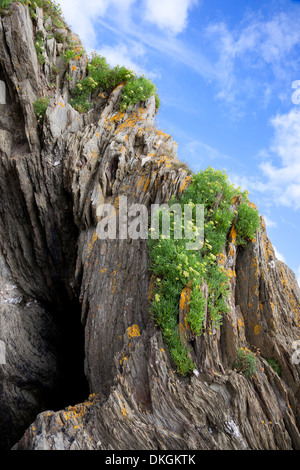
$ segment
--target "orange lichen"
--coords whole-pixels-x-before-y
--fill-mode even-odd
[[[87,251],[87,255],[89,258],[89,256],[93,249],[93,247],[98,238],[96,231],[95,231],[92,237],[92,239],[90,243],[88,244]]]
[[[155,277],[156,276],[152,275],[150,281],[149,289],[148,294],[148,301],[151,302],[154,291],[155,285]]]
[[[191,176],[187,176],[181,183],[179,189],[179,193],[181,193],[185,191],[185,190],[191,182],[192,181],[192,177]]]
[[[237,230],[235,226],[235,224],[233,224],[230,232],[230,238],[232,243],[235,243],[236,242],[237,234]]]
[[[182,291],[179,303],[179,331],[181,339],[186,343],[188,339],[188,333],[190,330],[188,320],[187,318],[189,313],[189,307],[191,296],[192,289],[191,289],[190,285],[187,285]]]
[[[125,353],[122,353],[122,357],[119,362],[122,367],[124,361],[128,361],[128,357],[123,354]]]
[[[144,176],[143,174],[139,179],[138,184],[137,182],[137,187],[140,188],[144,183],[145,185],[146,178],[145,174]]]
[[[122,112],[118,112],[118,113],[110,118],[110,121],[113,122],[118,122],[122,120],[125,114]],[[100,95],[98,96],[101,96],[103,98],[106,96],[102,94]]]
[[[139,337],[141,333],[140,334],[140,329],[138,325],[135,324],[133,325],[127,329],[127,332],[128,338]]]
[[[150,178],[149,176],[146,180],[143,190],[145,192],[146,192],[150,183]]]
[[[229,269],[226,272],[226,273],[229,278],[229,279],[233,279],[236,278],[236,274],[235,270]]]
[[[139,108],[138,112],[134,112],[130,114],[130,115],[124,122],[119,125],[115,131],[115,134],[117,134],[121,132],[127,128],[132,128],[137,125],[137,124],[139,120],[144,121],[145,119],[143,116],[146,110],[142,108]],[[117,119],[116,122],[118,122]]]
[[[259,324],[255,325],[254,330],[255,335],[259,335],[261,333],[262,329],[261,325],[257,325]]]
[[[128,414],[126,409],[126,405],[124,402],[121,409],[121,411],[124,417],[128,418]]]
[[[223,253],[219,253],[217,256],[217,261],[219,266],[224,267],[226,261],[226,257]]]
[[[185,310],[188,308],[190,300],[191,294],[191,288],[188,286],[186,286],[183,290],[181,295],[179,304],[180,308],[180,309]]]

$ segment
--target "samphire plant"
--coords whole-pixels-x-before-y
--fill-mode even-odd
[[[9,7],[12,3],[17,3],[25,5],[28,5],[30,13],[32,18],[36,18],[36,7],[43,9],[44,14],[44,18],[51,17],[52,23],[58,27],[65,27],[66,25],[64,20],[62,11],[60,5],[53,0],[17,0],[19,1],[13,0],[0,0],[0,12],[1,16],[7,14]]]
[[[87,77],[79,81],[73,91],[73,97],[70,104],[79,112],[84,113],[91,109],[93,105],[93,100],[102,92],[110,92],[120,84],[125,84],[122,93],[122,98],[119,110],[124,111],[140,101],[145,101],[153,95],[155,96],[156,110],[160,105],[160,100],[155,85],[148,79],[144,76],[138,76],[132,71],[126,67],[122,66],[110,67],[105,58],[93,53],[87,65]],[[58,42],[65,44],[64,58],[68,66],[71,61],[78,59],[83,55],[84,50],[80,44],[75,40],[66,37],[59,29],[68,28],[64,20],[61,8],[54,0],[21,0],[17,3],[21,3],[29,6],[31,17],[35,20],[37,7],[43,9],[44,19],[51,17],[53,35]],[[44,52],[44,39],[41,33],[37,33],[35,40],[35,45],[40,64],[43,65],[45,61]],[[8,13],[9,6],[16,0],[0,0],[0,14],[3,15]]]
[[[272,358],[266,358],[266,361],[279,376],[281,376],[282,372],[282,369],[279,363],[276,359]]]
[[[184,220],[184,212],[189,206],[193,216],[190,229],[194,231],[197,237],[196,214],[196,204],[204,204],[204,246],[199,250],[186,250],[187,238],[177,239],[175,235],[174,214],[170,210],[170,236],[165,239],[162,233],[153,235],[150,231],[148,244],[150,261],[150,270],[155,277],[155,286],[151,302],[151,312],[157,324],[160,328],[178,372],[184,376],[190,373],[195,367],[188,353],[187,345],[182,342],[179,331],[178,318],[180,297],[184,288],[190,285],[191,291],[187,320],[191,331],[197,335],[201,335],[203,331],[203,323],[206,301],[203,297],[201,287],[205,281],[208,287],[209,294],[207,305],[212,327],[219,328],[222,323],[222,318],[228,311],[227,300],[230,294],[229,274],[218,262],[219,256],[223,251],[226,244],[229,231],[234,224],[238,234],[235,243],[244,246],[249,240],[253,239],[260,224],[260,218],[257,210],[249,201],[247,192],[242,192],[229,182],[225,172],[215,170],[209,167],[205,170],[193,175],[190,183],[179,201],[172,199],[169,204],[170,208],[175,204],[180,204],[182,211],[182,225]],[[240,204],[235,211],[233,201],[240,199]]]
[[[255,354],[253,352],[246,348],[239,348],[236,360],[233,365],[233,369],[245,375],[245,377],[250,379],[255,373],[257,369],[257,365],[256,358]]]
[[[124,66],[120,66],[110,67],[105,58],[97,54],[92,54],[87,67],[88,76],[79,81],[73,91],[73,98],[71,101],[72,106],[78,111],[84,113],[93,107],[93,98],[105,91],[110,92],[120,84],[125,84],[122,93],[122,98],[119,110],[124,111],[140,101],[145,101],[154,94],[157,108],[160,104],[155,85],[144,76],[139,77],[132,71]]]
[[[52,29],[56,27],[59,28],[65,28],[66,26],[60,6],[56,2],[52,0],[37,0],[33,1],[29,0],[21,0],[17,2],[14,0],[0,0],[0,15],[2,16],[9,13],[9,8],[12,3],[16,3],[26,5],[28,5],[31,17],[35,20],[37,16],[36,14],[36,10],[39,6],[39,8],[43,9],[44,19],[51,18]],[[41,31],[38,31],[35,36],[35,47],[40,64],[42,65],[45,63],[44,48],[44,37]],[[62,34],[56,32],[56,36],[60,35]]]
[[[47,109],[50,99],[47,97],[41,97],[36,100],[33,105],[34,111],[38,122],[40,125],[43,121],[45,117]]]

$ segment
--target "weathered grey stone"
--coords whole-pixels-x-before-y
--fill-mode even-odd
[[[206,310],[203,335],[196,338],[184,329],[184,338],[190,344],[196,370],[190,377],[182,378],[177,374],[161,334],[149,313],[152,280],[150,276],[146,239],[103,240],[98,237],[99,207],[103,202],[118,207],[121,196],[126,197],[128,206],[142,202],[149,210],[152,203],[165,203],[174,195],[179,197],[192,179],[176,159],[177,146],[172,137],[156,129],[154,96],[122,114],[119,110],[123,85],[97,99],[93,109],[84,115],[74,110],[69,103],[71,85],[86,74],[86,56],[67,67],[62,58],[63,49],[52,41],[45,48],[49,65],[56,64],[59,70],[56,91],[49,87],[49,70],[36,62],[32,24],[26,6],[15,4],[11,7],[11,16],[0,21],[0,78],[4,77],[10,98],[6,109],[0,108],[0,329],[0,340],[6,344],[7,365],[1,365],[0,414],[4,447],[39,450],[218,449],[300,449],[299,380],[300,366],[293,361],[293,343],[300,338],[300,292],[294,274],[276,258],[263,222],[260,234],[245,248],[237,248],[234,222],[219,261],[227,271],[231,294],[228,303],[230,310],[219,330],[214,329]],[[232,368],[239,347],[255,350],[258,370],[250,380]],[[38,125],[32,107],[36,96],[51,97],[43,125]],[[83,368],[75,354],[84,348],[84,371],[90,390],[80,391],[79,404],[71,393],[82,381]],[[18,71],[16,56],[24,46],[25,38],[28,46],[22,72]],[[76,372],[67,391],[63,390],[66,364]],[[83,328],[84,345],[80,345],[80,334],[73,343],[64,344],[76,333],[77,325]],[[267,361],[271,356],[283,367],[281,377],[274,371]],[[53,393],[58,397],[54,407],[50,404],[47,395]],[[179,318],[184,321],[188,306],[182,305]],[[207,284],[200,287],[207,299]],[[24,23],[24,37],[17,32]],[[235,200],[233,211],[240,202]]]

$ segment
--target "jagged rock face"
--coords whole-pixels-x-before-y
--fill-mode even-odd
[[[234,225],[220,261],[228,272],[231,289],[230,312],[224,319],[220,330],[214,330],[207,315],[203,336],[195,338],[186,331],[198,373],[184,379],[176,373],[161,335],[148,312],[151,289],[146,240],[129,238],[112,240],[98,238],[99,206],[104,203],[113,205],[119,211],[121,198],[126,196],[128,207],[142,203],[150,210],[151,204],[167,202],[172,195],[179,196],[189,183],[191,177],[178,165],[176,142],[155,127],[155,106],[154,97],[124,113],[119,112],[122,86],[99,97],[92,111],[83,116],[69,105],[70,91],[77,79],[85,76],[86,56],[67,66],[62,59],[62,49],[53,38],[45,39],[45,65],[39,66],[34,47],[34,30],[44,31],[42,12],[38,10],[38,19],[33,25],[26,6],[12,4],[11,14],[0,21],[0,79],[6,83],[7,105],[0,105],[0,327],[0,340],[7,345],[7,364],[1,365],[0,416],[4,448],[27,449],[300,449],[299,382],[300,367],[292,359],[294,342],[299,339],[300,292],[294,274],[276,258],[263,224],[258,237],[245,248],[236,248]],[[258,369],[251,380],[232,368],[240,346],[257,350]],[[38,125],[32,106],[37,96],[52,95],[42,127]],[[80,324],[84,332],[84,371],[89,390],[79,385],[83,371],[82,356],[76,353],[80,348]],[[59,68],[55,90],[49,85],[52,66]],[[267,361],[273,357],[283,369],[280,377]],[[73,371],[64,380],[67,368]]]

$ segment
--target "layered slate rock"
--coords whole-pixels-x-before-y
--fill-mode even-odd
[[[233,224],[219,262],[226,269],[231,290],[230,311],[224,318],[220,330],[214,330],[207,311],[202,336],[196,337],[190,333],[185,322],[188,307],[187,292],[183,292],[180,307],[181,333],[190,347],[196,366],[195,374],[184,378],[177,374],[161,334],[149,312],[153,279],[150,274],[146,240],[117,235],[115,240],[101,238],[97,229],[100,218],[99,208],[104,203],[114,206],[118,215],[122,212],[122,203],[133,210],[137,204],[144,204],[150,213],[151,205],[167,203],[172,196],[179,197],[192,179],[177,158],[177,145],[171,137],[157,129],[155,122],[155,101],[154,96],[123,113],[119,112],[122,90],[122,84],[112,92],[99,96],[90,112],[81,115],[70,104],[71,89],[86,73],[86,55],[74,63],[67,64],[62,60],[63,48],[54,39],[45,37],[45,60],[42,66],[38,63],[34,43],[34,34],[45,29],[42,12],[38,10],[37,20],[32,23],[27,6],[12,4],[10,15],[0,19],[0,79],[6,83],[7,105],[0,105],[0,291],[0,338],[7,346],[7,364],[1,365],[0,414],[4,448],[25,449],[300,449],[299,382],[300,367],[293,360],[294,344],[300,337],[300,291],[294,274],[276,258],[263,222],[257,237],[244,248],[236,246],[236,230]],[[238,350],[243,347],[255,351],[258,368],[251,380],[232,367]],[[32,104],[42,95],[51,98],[43,123],[37,123]],[[50,83],[50,71],[55,66],[59,71],[55,88]],[[272,357],[281,367],[281,375],[274,371],[268,361]],[[79,384],[83,370],[88,384],[87,392]],[[79,345],[78,324],[83,328],[84,345]],[[84,365],[79,362],[79,348],[84,348]],[[66,387],[65,375],[68,363],[71,370]],[[81,388],[80,403],[76,401],[76,388]],[[200,287],[207,298],[207,285]]]

